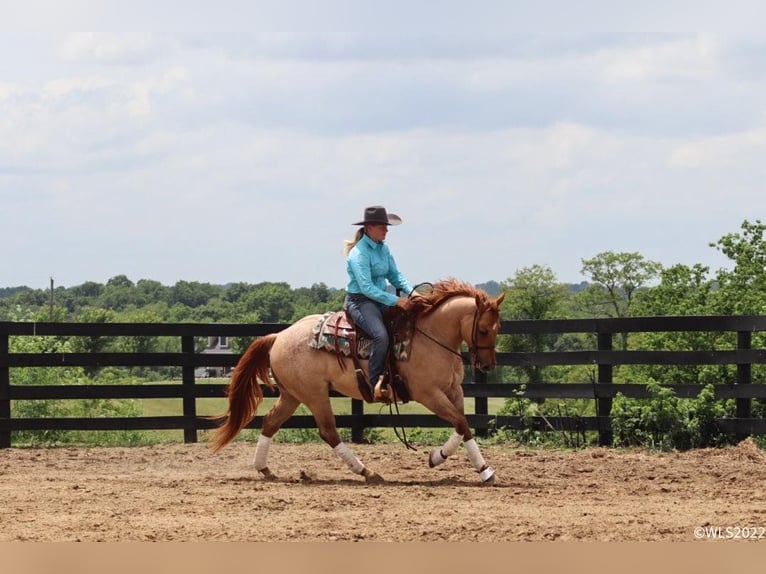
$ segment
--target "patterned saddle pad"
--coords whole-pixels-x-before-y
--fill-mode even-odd
[[[359,359],[369,359],[372,341],[370,337],[361,329],[356,329],[348,319],[345,310],[325,313],[316,323],[309,338],[308,345],[312,348],[326,351],[347,357],[351,357],[354,336],[358,341],[357,349]],[[395,331],[394,335],[393,350],[395,358],[399,361],[408,361],[411,345],[411,333]]]

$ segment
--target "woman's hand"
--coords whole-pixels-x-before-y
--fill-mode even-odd
[[[411,308],[412,304],[411,300],[407,297],[399,297],[396,303],[396,306],[406,311],[407,311]]]

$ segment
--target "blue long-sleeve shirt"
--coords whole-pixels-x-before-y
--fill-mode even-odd
[[[387,281],[397,288],[408,294],[412,291],[412,287],[399,270],[393,256],[385,242],[376,243],[365,234],[350,252],[347,258],[347,270],[349,277],[347,292],[353,294],[362,294],[373,300],[389,306],[395,305],[397,301],[397,296],[387,291]]]

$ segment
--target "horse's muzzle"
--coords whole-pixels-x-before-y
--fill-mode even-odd
[[[496,363],[483,363],[477,360],[478,361],[474,361],[474,368],[478,370],[483,373],[486,373],[494,369]]]

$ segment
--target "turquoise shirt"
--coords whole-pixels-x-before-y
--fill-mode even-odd
[[[373,300],[388,306],[395,306],[398,296],[386,291],[387,281],[395,287],[400,289],[407,295],[412,291],[412,287],[400,272],[388,247],[384,242],[376,243],[365,234],[350,252],[347,258],[347,270],[349,277],[347,288],[347,293],[356,294],[362,294]]]

